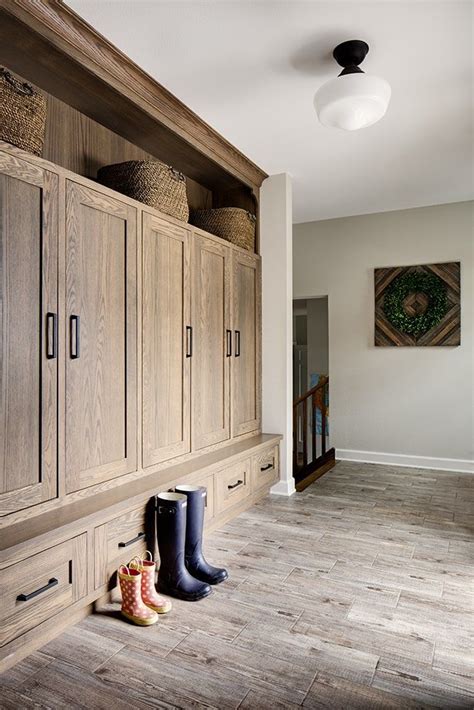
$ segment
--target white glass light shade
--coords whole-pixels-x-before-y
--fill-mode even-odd
[[[383,117],[390,101],[391,89],[387,81],[381,78],[360,72],[339,76],[325,83],[317,92],[314,99],[316,112],[321,123],[326,126],[349,130],[355,130],[372,125]]]

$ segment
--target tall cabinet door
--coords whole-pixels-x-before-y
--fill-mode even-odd
[[[230,296],[231,248],[194,233],[193,272],[194,270],[193,305],[194,347],[192,362],[192,427],[193,451],[230,439],[230,363],[232,348],[232,335],[230,319]]]
[[[147,467],[190,452],[190,365],[192,353],[193,335],[190,323],[190,252],[189,231],[143,212],[143,254],[142,259],[143,281],[142,331],[143,335],[142,390],[143,416],[143,466]]]
[[[258,430],[261,424],[261,395],[260,391],[261,347],[261,283],[260,260],[258,256],[234,251],[232,267],[232,299],[234,342],[232,362],[232,437]]]
[[[58,176],[14,157],[0,153],[0,454],[0,514],[4,515],[55,498],[57,493],[57,361],[58,223]]]
[[[70,493],[121,476],[137,469],[137,449],[136,426],[137,411],[136,362],[136,210],[118,199],[107,196],[69,180],[66,185],[66,315],[67,319],[65,445],[66,492]]]

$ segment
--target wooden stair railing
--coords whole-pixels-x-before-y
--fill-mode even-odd
[[[334,448],[327,449],[327,426],[329,377],[323,377],[318,384],[293,401],[293,474],[296,480],[297,490],[302,490],[314,480],[331,468],[335,462],[335,452]],[[317,410],[321,411],[321,430],[319,436],[317,430]]]

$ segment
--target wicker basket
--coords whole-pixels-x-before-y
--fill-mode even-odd
[[[37,155],[41,155],[44,141],[46,116],[46,98],[35,90],[31,85],[16,78],[6,69],[0,66],[0,139],[12,144],[21,149]]]
[[[191,221],[194,225],[220,237],[238,246],[251,251],[255,251],[255,237],[256,219],[252,214],[241,208],[225,207],[221,208],[193,211],[191,217]]]
[[[129,161],[107,166],[99,169],[97,176],[98,181],[107,186],[176,218],[187,222],[189,217],[185,178],[183,174],[157,160],[144,160],[142,161]]]

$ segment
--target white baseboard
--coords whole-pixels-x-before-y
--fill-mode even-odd
[[[396,466],[407,467],[446,471],[470,473],[474,473],[474,461],[454,459],[429,457],[377,452],[340,449],[336,449],[336,459],[347,461],[381,464]]]
[[[294,477],[289,478],[291,479],[283,479],[279,481],[270,489],[270,493],[275,495],[290,496],[296,492]]]

